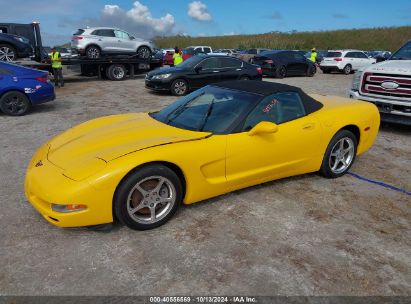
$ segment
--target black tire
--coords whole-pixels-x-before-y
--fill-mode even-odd
[[[99,47],[94,45],[92,45],[87,47],[85,53],[87,58],[90,59],[99,59],[101,56],[101,51]]]
[[[176,173],[167,167],[160,165],[148,165],[133,172],[118,186],[114,200],[114,211],[116,216],[119,221],[128,227],[135,230],[144,230],[156,228],[166,223],[175,213],[181,204],[183,197],[183,191],[182,184]],[[172,205],[164,204],[159,198],[166,200],[171,199],[174,193],[174,201]],[[161,178],[164,179],[163,185],[146,184]],[[141,208],[136,211],[132,212],[133,208]],[[156,221],[156,212],[158,212],[159,217]],[[156,210],[153,217],[151,211]],[[145,190],[142,193],[139,189]],[[138,184],[140,188],[136,188]]]
[[[329,74],[330,72],[330,70],[325,68],[321,70],[323,71],[322,72],[325,74]]]
[[[145,59],[149,59],[151,57],[152,53],[149,47],[146,46],[142,46],[138,48],[137,52],[138,58]]]
[[[347,75],[351,74],[352,70],[352,66],[349,64],[348,64],[343,68],[343,72],[346,76]]]
[[[113,81],[120,81],[125,79],[127,74],[127,71],[124,65],[118,64],[111,64],[106,70],[106,74],[107,78]]]
[[[0,46],[0,61],[5,61],[9,62],[14,61],[17,59],[17,52],[14,46],[13,46],[9,44],[1,43]]]
[[[240,77],[239,80],[248,80],[252,79],[248,76],[244,75]]]
[[[276,71],[276,78],[282,79],[282,78],[286,77],[287,73],[287,70],[285,66],[283,66],[279,67]]]
[[[314,65],[310,65],[312,66],[308,66],[310,67],[308,68],[306,76],[311,77],[312,77],[316,74],[317,70],[316,66]]]
[[[186,80],[182,79],[175,79],[171,85],[171,93],[176,96],[182,96],[188,93],[188,84]]]
[[[11,91],[6,93],[1,97],[0,102],[0,110],[5,114],[11,116],[21,116],[26,114],[29,110],[31,106],[31,104],[27,96],[21,92],[15,91]]]
[[[358,144],[356,136],[351,132],[347,130],[340,130],[331,140],[326,150],[321,167],[319,173],[323,176],[327,178],[336,178],[341,176],[348,172],[353,163],[354,163],[357,151],[357,146]],[[339,156],[335,156],[337,153],[336,147],[338,150],[337,143],[339,146],[342,140],[346,140],[346,144],[351,141],[353,147],[352,155],[346,166],[345,165],[339,173],[338,169],[338,165],[334,171],[331,166],[334,165],[337,160]]]

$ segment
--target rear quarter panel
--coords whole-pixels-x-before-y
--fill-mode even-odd
[[[312,97],[324,104],[324,107],[315,113],[315,115],[319,120],[323,128],[323,140],[324,144],[328,145],[334,135],[340,130],[349,126],[353,126],[357,127],[360,135],[357,151],[357,155],[359,155],[370,149],[374,142],[378,133],[380,122],[380,116],[377,107],[372,103],[334,96],[314,95],[313,93]]]

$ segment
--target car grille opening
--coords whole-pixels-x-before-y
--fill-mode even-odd
[[[390,74],[374,73],[365,73],[363,77],[361,88],[361,93],[365,95],[377,96],[386,97],[391,97],[403,99],[411,99],[411,76],[407,75]],[[384,84],[390,83],[394,87],[390,88],[384,87]]]

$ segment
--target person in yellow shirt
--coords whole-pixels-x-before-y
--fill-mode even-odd
[[[54,46],[51,50],[51,54],[50,55],[54,78],[54,85],[60,87],[64,87],[64,80],[62,70],[61,54],[57,51],[55,47]]]
[[[316,51],[316,48],[312,48],[311,53],[310,60],[315,63],[316,63],[317,59],[317,55],[318,55]]]
[[[175,66],[183,62],[183,59],[181,50],[177,47],[175,47],[175,51],[173,55],[174,66]]]

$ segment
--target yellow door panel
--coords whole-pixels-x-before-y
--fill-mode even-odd
[[[322,157],[318,156],[324,152],[320,151],[321,133],[321,128],[316,118],[312,116],[307,116],[286,123],[280,124],[277,132],[249,136],[248,132],[227,135],[227,148],[226,171],[227,180],[230,188],[234,189],[283,177],[287,175],[292,175],[310,172],[318,170],[320,166]]]

